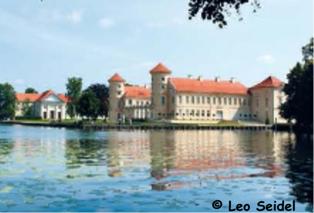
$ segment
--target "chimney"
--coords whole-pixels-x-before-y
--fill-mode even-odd
[[[201,80],[202,82],[203,78],[202,76],[198,76],[197,80],[198,79],[200,82]]]
[[[233,77],[231,77],[230,80],[231,83],[235,83],[236,79]]]
[[[219,76],[217,76],[216,78],[215,76],[215,81],[217,82],[221,82],[219,81],[221,80]]]
[[[190,74],[186,77],[190,79],[192,78],[192,75]]]

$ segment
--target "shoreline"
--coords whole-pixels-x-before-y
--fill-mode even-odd
[[[101,123],[103,124],[95,123],[80,123],[52,122],[43,122],[21,121],[0,121],[0,124],[13,125],[35,126],[40,127],[44,127],[67,128],[72,129],[95,130],[115,130],[113,129],[120,130],[246,130],[259,131],[263,130],[280,131],[291,131],[291,126],[283,124],[273,125],[259,124],[261,125],[252,125],[230,124],[185,124],[163,123],[146,123],[127,125],[129,124],[115,124]]]

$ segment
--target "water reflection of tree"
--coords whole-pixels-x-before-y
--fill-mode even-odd
[[[291,194],[296,197],[297,201],[301,203],[306,203],[310,204],[307,207],[310,212],[313,208],[313,139],[308,137],[301,136],[297,136],[295,143],[290,142],[286,149],[286,161],[288,165],[288,170],[287,168],[286,176],[292,184],[292,189]]]
[[[157,179],[160,179],[166,176],[167,176],[167,172],[174,166],[174,150],[175,152],[173,134],[170,133],[172,132],[156,131],[152,131],[150,135],[150,144],[151,166],[151,176]]]
[[[68,168],[77,168],[83,166],[81,165],[90,166],[97,166],[104,165],[105,163],[105,151],[106,143],[103,141],[95,140],[83,139],[80,139],[76,140],[70,140],[66,141],[65,149],[66,148],[65,154],[66,160],[66,164]]]
[[[6,140],[1,140],[0,138],[0,164],[4,164],[6,160],[6,157],[12,152],[14,145],[15,144],[10,141]]]

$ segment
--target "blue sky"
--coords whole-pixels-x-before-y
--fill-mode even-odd
[[[301,47],[308,42],[313,32],[313,0],[260,0],[262,7],[257,13],[252,13],[252,8],[248,6],[242,10],[243,21],[239,21],[237,16],[230,17],[229,24],[225,29],[221,29],[209,22],[203,21],[197,18],[192,21],[188,20],[188,0],[134,0],[130,1],[122,0],[43,0],[30,0],[26,1],[16,0],[2,0],[0,4],[0,83],[11,82],[17,91],[22,91],[30,85],[40,91],[52,89],[58,92],[64,92],[67,78],[73,76],[79,76],[83,78],[85,87],[92,83],[107,83],[107,79],[115,72],[119,72],[129,83],[142,84],[150,82],[149,70],[158,62],[162,62],[172,69],[174,76],[201,75],[205,78],[213,78],[219,76],[224,79],[234,77],[249,87],[271,74],[285,80],[288,71],[301,57]]]

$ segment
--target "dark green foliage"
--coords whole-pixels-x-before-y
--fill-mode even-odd
[[[313,42],[314,38],[312,37],[310,40],[309,44],[305,45],[302,49],[303,59],[305,62],[313,62],[313,44],[314,46]]]
[[[0,84],[0,120],[13,119],[15,115],[16,100],[14,88],[9,84],[7,83],[3,83],[5,84]]]
[[[109,89],[106,85],[102,84],[92,84],[94,85],[90,85],[87,89],[88,89],[94,92],[94,93],[98,99],[100,103],[98,115],[101,116],[108,116],[109,104]]]
[[[100,102],[96,95],[92,90],[88,89],[87,89],[85,90],[84,90],[78,102],[78,106],[77,110],[80,115],[80,116],[88,118],[88,119],[91,118],[94,120],[96,120],[99,114]]]
[[[313,52],[305,50],[307,48],[312,46],[313,50],[313,39],[311,39],[311,43],[303,47],[303,53],[304,63],[297,63],[287,76],[289,82],[285,85],[284,90],[287,96],[287,100],[281,107],[281,112],[282,116],[290,120],[296,120],[296,129],[300,131],[307,132],[312,132],[313,128]]]
[[[30,87],[26,89],[25,92],[26,93],[30,94],[31,93],[39,93],[33,88]]]
[[[31,117],[32,115],[32,108],[31,104],[29,100],[26,101],[22,103],[22,107],[23,117]]]
[[[215,24],[219,24],[217,25],[221,28],[227,25],[226,16],[226,15],[230,15],[230,10],[235,10],[239,15],[241,6],[248,3],[252,5],[254,9],[253,10],[254,13],[258,7],[259,8],[260,7],[259,0],[190,0],[189,5],[189,11],[190,19],[194,17],[199,13],[201,13],[201,15],[202,19],[206,20],[210,20]],[[240,20],[242,19],[241,17]]]
[[[82,80],[81,78],[73,77],[72,78],[68,78],[68,82],[66,85],[67,93],[66,91],[66,96],[68,96],[70,100],[68,104],[67,105],[67,112],[71,118],[75,117],[77,115],[78,101],[79,101],[82,89]]]

